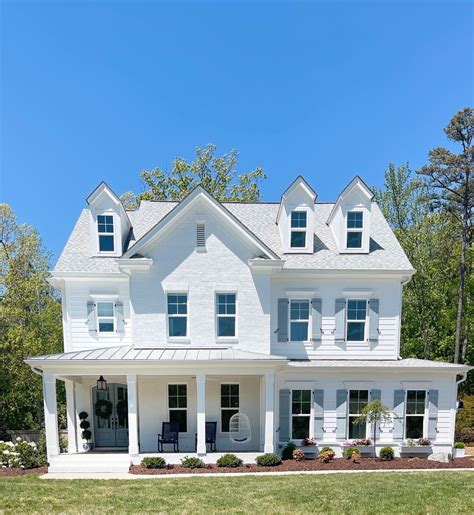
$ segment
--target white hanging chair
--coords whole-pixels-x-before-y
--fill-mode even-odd
[[[244,444],[250,442],[251,438],[251,427],[249,419],[245,414],[241,413],[236,413],[230,418],[229,425],[229,437],[232,442],[236,444]]]

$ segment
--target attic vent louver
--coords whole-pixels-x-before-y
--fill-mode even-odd
[[[196,226],[196,244],[197,248],[201,248],[201,249],[205,248],[206,243],[205,230],[205,224],[203,223],[197,223]]]

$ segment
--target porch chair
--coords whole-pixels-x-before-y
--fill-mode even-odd
[[[179,443],[178,439],[179,433],[179,422],[162,422],[162,433],[158,435],[158,452],[164,452],[163,448],[163,444],[173,444],[173,448],[174,452],[179,452]]]
[[[205,443],[210,444],[210,448],[211,452],[216,452],[216,438],[217,426],[217,422],[205,422]],[[197,432],[195,438],[195,447],[197,451]]]

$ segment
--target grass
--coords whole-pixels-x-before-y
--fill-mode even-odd
[[[92,480],[42,480],[35,476],[0,478],[0,513],[63,512],[71,513],[178,512],[182,513],[257,512],[367,513],[407,513],[411,514],[438,513],[474,513],[474,472],[452,472],[414,473],[403,473],[337,474],[313,476],[291,476],[269,477],[159,479],[127,481],[113,480],[96,481]]]

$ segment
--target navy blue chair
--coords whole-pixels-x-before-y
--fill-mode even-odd
[[[179,452],[179,443],[178,439],[179,435],[179,422],[162,422],[162,433],[158,435],[158,452],[163,452],[163,444],[172,444],[173,446],[174,452]]]
[[[216,440],[217,426],[217,422],[205,422],[205,443],[210,444],[210,448],[211,452],[216,452]],[[195,447],[197,451],[197,432],[195,438]]]

